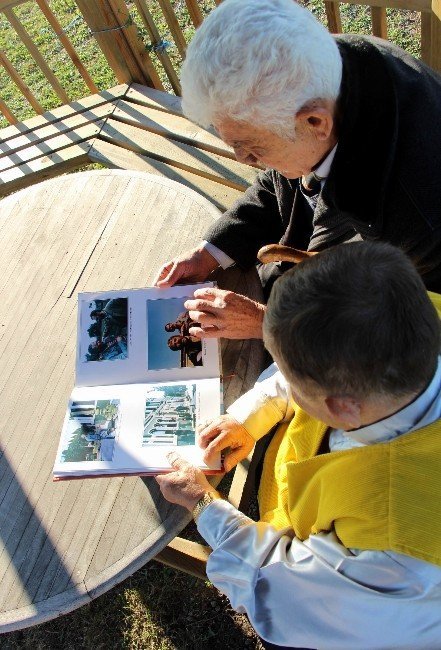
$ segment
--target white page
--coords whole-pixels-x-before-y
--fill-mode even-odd
[[[76,386],[92,386],[164,381],[180,381],[220,376],[218,339],[207,339],[200,341],[190,337],[184,337],[183,318],[186,311],[183,304],[187,298],[192,297],[195,289],[214,284],[205,283],[194,285],[177,286],[166,289],[153,288],[90,293],[80,293],[78,305],[78,330],[76,372]],[[169,348],[171,338],[186,342],[183,353]],[[176,329],[166,332],[166,327],[173,325]]]
[[[220,413],[221,399],[219,378],[200,380],[151,384],[121,385],[74,388],[66,414],[54,469],[55,478],[85,477],[89,476],[158,473],[171,470],[166,455],[172,450],[176,451],[190,462],[206,470],[218,471],[221,467],[220,456],[209,467],[203,462],[202,453],[195,440],[195,427],[202,422],[217,417]]]

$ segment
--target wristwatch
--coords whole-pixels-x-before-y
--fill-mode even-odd
[[[198,519],[201,514],[209,504],[216,500],[223,499],[220,493],[216,491],[211,491],[205,493],[198,501],[192,510],[192,514],[193,518],[196,523]]]

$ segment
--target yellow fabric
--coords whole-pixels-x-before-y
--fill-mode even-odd
[[[262,519],[279,528],[290,527],[299,539],[305,539],[313,534],[334,529],[342,543],[349,548],[395,551],[441,565],[441,421],[395,439],[391,442],[316,455],[327,429],[327,425],[315,420],[297,407],[295,416],[289,426],[280,427],[267,452],[259,495],[259,502]]]
[[[266,453],[259,493],[260,517],[280,529],[290,527],[302,541],[313,534],[334,529],[342,543],[349,548],[397,551],[441,565],[441,420],[417,431],[400,436],[390,442],[317,455],[321,443],[328,429],[327,425],[313,418],[296,406],[294,420],[279,427]],[[441,317],[441,296],[429,292],[429,296]]]

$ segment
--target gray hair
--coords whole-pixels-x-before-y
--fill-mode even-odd
[[[294,117],[301,108],[313,102],[337,99],[342,79],[342,62],[335,40],[310,12],[291,0],[225,0],[204,21],[189,46],[181,75],[184,114],[191,120],[207,128],[218,118],[226,117],[263,127],[283,137],[293,138]]]

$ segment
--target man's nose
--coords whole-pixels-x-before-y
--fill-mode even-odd
[[[257,158],[252,154],[247,152],[240,148],[234,148],[235,157],[239,162],[247,164],[254,164],[257,162]]]

